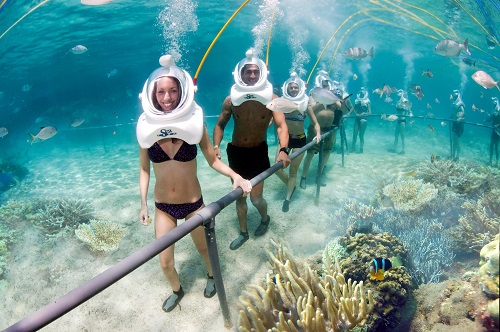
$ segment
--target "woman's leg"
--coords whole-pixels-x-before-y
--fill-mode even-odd
[[[360,142],[360,152],[363,153],[364,143],[364,137],[368,121],[365,119],[361,119],[360,122],[359,134]]]
[[[190,233],[193,241],[199,253],[202,257],[206,266],[209,276],[212,276],[212,269],[208,253],[208,249],[206,241],[205,232],[203,226],[199,226]],[[190,214],[186,218],[186,220],[195,215],[198,211],[204,207],[203,205],[200,209]]]
[[[287,186],[287,193],[286,200],[291,200],[291,197],[294,190],[296,186],[296,180],[299,167],[302,160],[304,156],[304,154],[300,154],[302,155],[297,156],[291,163],[289,167],[289,174]]]
[[[171,287],[173,291],[180,291],[180,282],[178,274],[175,268],[174,255],[174,245],[173,245],[163,251],[159,254],[160,264],[162,271]],[[163,236],[176,227],[177,223],[176,219],[164,212],[157,209],[155,211],[155,234],[156,238]]]

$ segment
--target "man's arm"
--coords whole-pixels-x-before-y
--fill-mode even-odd
[[[280,145],[281,148],[287,148],[289,139],[288,128],[286,124],[285,117],[283,113],[276,112],[272,112],[274,121],[276,125],[277,132]],[[276,160],[276,162],[283,161],[283,168],[285,168],[289,165],[291,161],[286,152],[280,151]]]
[[[229,96],[223,101],[222,109],[217,122],[214,128],[213,137],[213,141],[215,153],[217,158],[221,159],[220,149],[220,145],[222,141],[225,127],[230,119],[232,114],[232,104]]]

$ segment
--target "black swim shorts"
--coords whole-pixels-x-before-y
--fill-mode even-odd
[[[268,154],[268,146],[266,142],[262,142],[261,144],[255,147],[241,147],[235,146],[229,143],[227,147],[227,151],[229,166],[237,173],[245,179],[249,180],[271,167]]]

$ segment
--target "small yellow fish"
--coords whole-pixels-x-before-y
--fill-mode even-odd
[[[418,174],[414,171],[408,171],[410,172],[406,172],[405,175],[413,177],[414,177]]]
[[[473,111],[478,111],[479,110],[478,107],[476,107],[473,103],[472,108]]]
[[[355,74],[353,74],[353,80],[357,80],[358,76]]]

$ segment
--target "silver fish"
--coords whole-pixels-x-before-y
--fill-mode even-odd
[[[485,72],[483,71],[477,71],[471,76],[474,81],[485,88],[492,88],[496,86],[500,91],[500,87],[498,85],[499,81],[495,82],[491,76]]]
[[[30,133],[29,134],[31,138],[32,139],[31,144],[46,140],[54,136],[58,132],[56,128],[52,126],[48,126],[46,127],[42,127],[40,131],[39,131],[37,135],[34,135]]]
[[[76,45],[67,52],[67,53],[70,52],[77,55],[85,53],[88,49],[85,46],[81,45]]]
[[[385,113],[381,115],[381,119],[386,120],[391,122],[397,120],[398,118],[398,116],[393,114],[388,116],[387,117]]]
[[[283,113],[290,113],[298,109],[298,106],[293,102],[285,98],[276,98],[267,103],[266,106],[267,108],[272,111]]]
[[[4,127],[0,127],[0,138],[1,138],[5,137],[8,133],[8,129]]]
[[[368,52],[362,48],[354,47],[355,48],[350,48],[343,52],[343,56],[349,59],[354,60],[359,60],[369,56],[374,59],[374,51],[372,46]]]
[[[461,44],[453,40],[449,39],[445,39],[441,41],[436,45],[434,50],[437,54],[442,56],[449,57],[459,56],[462,50],[466,52],[469,56],[471,53],[468,48],[468,39],[465,40],[464,44]]]
[[[337,102],[345,102],[343,101],[345,100],[340,98],[331,91],[327,89],[323,88],[315,87],[310,92],[310,94],[316,102],[317,102],[324,105],[329,105],[333,104]]]
[[[78,118],[74,119],[72,123],[69,125],[72,127],[77,127],[81,125],[84,121],[84,119],[82,118]]]

